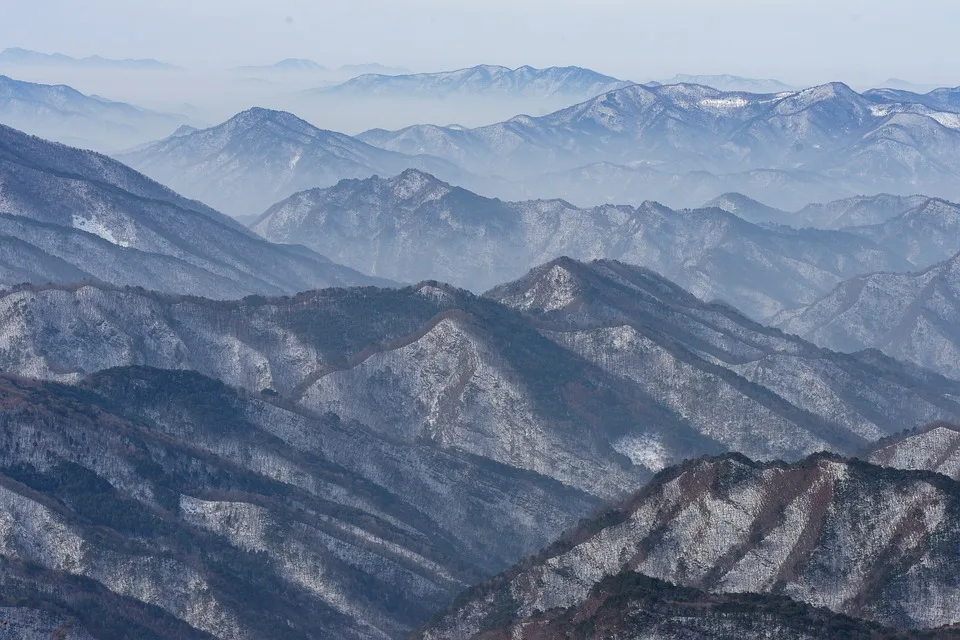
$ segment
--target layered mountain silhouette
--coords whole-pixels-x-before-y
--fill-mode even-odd
[[[101,151],[113,151],[134,146],[168,134],[186,122],[186,117],[146,110],[128,104],[85,95],[65,85],[48,85],[19,81],[0,74],[0,123],[19,129],[31,134],[65,143]]]
[[[407,168],[423,169],[454,180],[462,179],[465,174],[447,161],[424,155],[408,155],[380,149],[343,134],[319,129],[289,113],[255,108],[239,114],[218,126],[171,137],[118,156],[120,160],[184,194],[199,199],[233,215],[259,214],[271,204],[300,190],[331,185],[344,178],[359,178],[379,174],[395,174]]]
[[[509,202],[486,198],[448,184],[420,171],[408,171],[389,179],[346,180],[330,188],[304,191],[270,208],[251,228],[274,242],[301,242],[329,257],[364,272],[404,282],[434,277],[479,291],[519,276],[530,268],[563,254],[582,259],[612,258],[654,269],[705,299],[723,299],[756,318],[766,318],[786,308],[814,301],[846,278],[879,270],[906,270],[918,266],[872,240],[852,233],[764,227],[752,224],[716,207],[680,212],[650,201],[638,207],[606,206],[583,210],[561,200]]]
[[[198,202],[187,199],[114,160],[98,154],[49,142],[0,125],[0,283],[6,285],[89,280],[219,298],[236,297],[254,293],[277,294],[337,284],[371,284],[378,282],[304,248],[270,244],[229,218]]]
[[[536,98],[565,97],[571,100],[585,99],[632,84],[582,67],[552,67],[541,69],[525,66],[514,69],[495,65],[480,65],[455,71],[398,75],[369,73],[359,76],[339,85],[312,90],[314,95],[350,95],[362,97],[403,98],[442,98],[469,95],[488,97],[498,95],[511,98]]]
[[[569,175],[590,166],[600,177],[619,167],[654,170],[665,187],[639,197],[664,199],[674,183],[699,174],[701,183],[719,188],[712,196],[698,192],[699,202],[727,191],[740,191],[779,207],[802,206],[792,194],[797,184],[808,183],[805,203],[819,198],[828,188],[834,195],[885,191],[959,197],[953,180],[960,155],[960,116],[947,100],[935,108],[919,102],[882,101],[876,96],[860,95],[842,83],[832,83],[794,92],[762,94],[719,90],[695,84],[632,85],[542,117],[519,116],[498,124],[475,128],[413,126],[397,131],[372,130],[360,136],[363,140],[393,151],[436,155],[455,162],[471,172],[523,182],[525,190],[544,197],[564,196],[578,203],[594,203],[612,198],[629,203],[638,197],[637,192],[613,191],[588,180],[567,186],[565,195],[549,191],[564,179],[551,180],[549,174]],[[748,190],[750,172],[767,171],[765,184],[758,178],[753,190]]]
[[[153,59],[112,59],[94,55],[82,58],[78,58],[59,53],[44,53],[21,48],[12,47],[4,49],[0,54],[0,64],[15,66],[32,66],[75,67],[97,69],[118,69],[142,71],[177,69],[176,66]]]

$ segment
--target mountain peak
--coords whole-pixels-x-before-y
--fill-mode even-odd
[[[428,173],[415,168],[408,168],[388,181],[396,197],[405,200],[417,199],[419,200],[436,199],[450,192],[453,187]]]
[[[583,291],[582,280],[579,271],[584,268],[584,264],[567,256],[561,256],[532,270],[525,276],[519,280],[496,287],[485,294],[488,297],[495,299],[508,306],[527,312],[549,312],[567,308],[576,303]]]

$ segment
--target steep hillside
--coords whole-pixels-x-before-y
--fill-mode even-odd
[[[878,349],[893,357],[938,371],[953,378],[960,378],[960,258],[959,254],[922,272],[905,274],[879,273],[858,277],[845,282],[823,298],[807,306],[787,311],[773,321],[787,332],[794,333],[822,346],[842,351],[854,351],[867,348]]]
[[[664,472],[640,492],[605,513],[574,528],[545,551],[464,595],[447,613],[437,616],[421,636],[427,638],[465,637],[559,607],[583,607],[589,602],[596,585],[627,568],[648,576],[715,593],[771,592],[838,612],[900,628],[935,627],[957,622],[960,599],[956,547],[960,538],[960,484],[935,474],[887,469],[822,454],[791,465],[780,463],[759,464],[737,455],[693,461]]]
[[[0,463],[0,605],[57,612],[97,637],[138,638],[323,638],[398,638],[468,585],[497,571],[558,533],[564,524],[595,504],[592,498],[548,479],[451,452],[394,443],[335,415],[316,417],[264,402],[195,373],[131,368],[101,372],[72,387],[0,377],[0,401],[3,405]]]

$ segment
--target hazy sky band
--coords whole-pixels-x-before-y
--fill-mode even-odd
[[[774,0],[591,0],[457,0],[318,0],[37,0],[30,2],[6,0],[0,25],[0,44],[80,56],[98,54],[109,57],[151,57],[185,66],[223,66],[270,63],[285,57],[305,57],[330,66],[374,61],[424,70],[450,69],[481,63],[542,66],[576,64],[636,80],[668,77],[676,73],[727,73],[759,77],[778,77],[795,83],[808,84],[833,79],[872,84],[893,76],[921,83],[959,85],[953,49],[960,17],[960,3],[955,0],[922,0],[912,3],[860,0],[808,0],[801,2]]]

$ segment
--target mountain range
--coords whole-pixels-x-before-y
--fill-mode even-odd
[[[173,70],[179,67],[152,59],[110,59],[95,55],[82,58],[73,57],[59,53],[50,54],[19,48],[8,48],[0,52],[0,65],[58,66],[69,67],[126,69],[140,71],[163,70]]]
[[[960,206],[944,197],[958,174],[960,115],[949,89],[923,94],[881,89],[860,93],[835,83],[801,91],[754,94],[687,84],[614,87],[572,108],[480,128],[425,126],[353,137],[315,127],[289,113],[254,107],[208,130],[182,125],[165,138],[119,155],[152,177],[114,159],[0,126],[0,633],[16,638],[431,639],[536,640],[574,638],[954,640],[960,631]],[[591,81],[587,69],[482,68],[442,85],[442,91],[468,104],[501,87],[503,102],[567,100],[552,81]],[[128,107],[58,88],[0,78],[15,107],[53,124],[68,107],[107,121]],[[649,199],[649,190],[696,203],[681,210]],[[378,80],[425,87],[441,73]]]
[[[540,70],[526,65],[515,69],[493,65],[480,65],[454,71],[413,74],[364,74],[337,86],[312,90],[312,94],[334,94],[384,98],[437,98],[470,95],[489,97],[493,96],[546,98],[556,96],[564,96],[573,100],[589,98],[631,84],[581,67],[551,67]]]
[[[707,203],[706,207],[718,207],[757,224],[777,224],[839,230],[868,239],[904,258],[917,267],[926,267],[950,258],[960,250],[960,205],[937,198],[922,196],[896,196],[885,194],[845,199],[825,204],[808,205],[798,212],[790,213],[769,207],[740,194],[733,193],[723,195]]]
[[[934,89],[926,93],[918,93],[902,89],[874,89],[864,92],[864,96],[879,102],[895,102],[925,105],[931,109],[951,111],[956,111],[960,106],[960,87],[946,88],[948,87]]]
[[[275,279],[270,286],[290,288],[292,266],[322,259],[303,247],[270,244],[205,205],[190,201],[104,156],[58,145],[0,128],[0,209],[13,212],[4,234],[62,256],[81,239],[111,248],[101,262],[115,269],[91,284],[17,286],[0,295],[0,401],[4,404],[0,467],[0,523],[18,522],[2,539],[1,605],[14,605],[10,620],[44,630],[73,623],[80,637],[277,637],[399,638],[424,622],[466,588],[497,573],[556,538],[564,528],[624,492],[651,491],[684,459],[739,451],[759,460],[797,460],[824,449],[847,455],[888,444],[900,431],[937,421],[960,422],[960,383],[869,351],[844,356],[755,323],[726,305],[705,303],[652,271],[614,261],[553,260],[481,297],[432,280],[401,289],[337,288],[280,297],[221,301],[114,286],[155,253],[237,279],[231,291],[278,293],[244,278]],[[807,637],[816,626],[888,633],[869,623],[797,606],[781,595],[741,598],[707,593],[718,589],[698,578],[636,566],[627,583],[603,582],[602,590],[661,604],[645,628],[730,629],[729,611],[757,607],[777,620],[763,626]],[[516,234],[507,222],[543,209],[558,218],[582,217],[569,233],[581,233],[602,209],[581,214],[565,203],[503,203],[453,187],[410,169],[394,179],[349,180],[322,193],[336,202],[379,202],[398,219],[404,201],[413,220],[442,221],[454,230],[485,222],[471,238]],[[807,259],[815,247],[867,241],[843,232],[789,232],[749,224],[719,209],[680,213],[652,203],[641,209],[606,207],[609,224],[693,230],[717,219],[746,238],[779,238],[781,254],[798,245]],[[881,593],[858,609],[810,597],[815,571],[789,582],[789,596],[890,625],[933,626],[948,614],[919,613],[934,596],[910,595],[897,617],[872,613],[914,586],[908,570],[876,577]],[[785,463],[742,463],[757,487]],[[913,484],[905,495],[929,496],[928,507],[947,503],[936,485]],[[847,562],[827,541],[809,555]],[[324,261],[346,283],[363,277]],[[937,546],[928,567],[950,571]],[[488,618],[491,630],[517,621],[499,614]],[[651,578],[665,578],[700,590],[678,591]],[[474,245],[458,247],[459,258],[485,254]],[[80,269],[97,262],[86,255],[63,268]],[[948,585],[932,582],[949,610]],[[868,504],[893,504],[890,489]],[[124,251],[142,252],[127,263],[118,262]],[[708,547],[678,542],[693,555]],[[169,283],[176,294],[193,284]],[[640,625],[633,617],[612,624]]]
[[[0,123],[19,129],[31,134],[72,145],[104,151],[123,149],[166,135],[187,122],[184,116],[154,112],[123,103],[85,95],[65,85],[48,85],[22,82],[0,74]]]
[[[285,298],[216,302],[93,285],[18,288],[0,297],[0,316],[6,329],[0,348],[0,369],[21,375],[74,383],[104,368],[133,365],[192,370],[258,394],[265,390],[319,415],[331,412],[398,441],[449,448],[550,477],[603,499],[640,484],[654,472],[690,456],[738,449],[758,458],[795,458],[824,449],[853,454],[872,441],[936,420],[958,420],[960,384],[871,352],[849,355],[833,353],[752,322],[726,306],[706,304],[652,272],[614,262],[582,263],[562,258],[482,297],[431,281],[403,289],[332,289]]]
[[[381,149],[340,133],[319,129],[289,113],[253,107],[217,126],[170,137],[116,156],[122,161],[189,197],[196,198],[233,215],[241,216],[261,213],[273,203],[303,189],[330,185],[349,177],[368,177],[378,173],[391,175],[408,168],[418,168],[434,172],[453,180],[463,180],[463,172],[447,161],[424,155],[407,155]]]
[[[336,264],[304,248],[271,244],[206,205],[183,197],[114,160],[98,154],[49,142],[0,125],[0,282],[4,284],[93,281],[145,287],[165,291],[222,298],[258,293],[277,294],[331,285],[384,283]]]
[[[273,242],[300,242],[339,262],[377,276],[408,282],[435,277],[479,292],[520,274],[561,254],[581,259],[612,258],[654,269],[704,299],[722,299],[760,320],[780,311],[816,300],[848,277],[880,270],[908,270],[918,265],[864,237],[852,233],[754,225],[716,207],[680,212],[651,201],[636,207],[610,205],[581,210],[562,200],[509,202],[485,198],[413,169],[389,179],[346,180],[333,187],[300,192],[268,209],[251,228]]]
[[[792,183],[804,181],[829,185],[838,196],[882,191],[915,193],[923,192],[946,197],[960,197],[952,178],[960,169],[960,117],[954,109],[915,103],[885,102],[859,94],[840,82],[789,93],[761,94],[721,91],[704,86],[685,84],[657,86],[631,85],[542,117],[519,116],[500,123],[472,129],[423,125],[395,131],[371,130],[359,136],[366,142],[403,153],[423,153],[443,157],[474,173],[527,182],[524,188],[546,198],[558,195],[542,192],[553,183],[538,186],[538,179],[545,174],[561,174],[593,166],[601,188],[588,181],[567,186],[567,196],[576,202],[635,201],[637,193],[610,192],[603,175],[615,167],[656,170],[667,183],[691,172],[707,172],[703,179],[724,184],[722,177],[758,171],[779,172],[785,177],[767,180],[765,192],[726,187],[712,195],[736,189],[778,207],[791,196]],[[661,197],[658,192],[640,197]]]
[[[707,202],[704,207],[717,207],[730,212],[750,222],[758,224],[772,223],[800,228],[809,227],[838,230],[853,227],[879,225],[922,205],[929,201],[929,197],[920,195],[904,196],[885,194],[844,198],[829,202],[820,202],[809,204],[796,211],[787,211],[766,205],[740,193],[732,192],[723,194]]]

